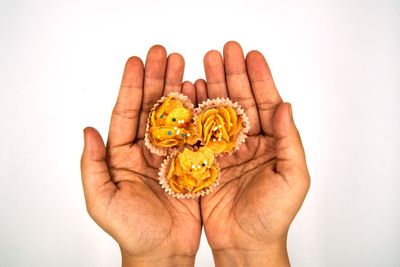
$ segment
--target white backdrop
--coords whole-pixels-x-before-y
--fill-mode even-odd
[[[284,100],[292,102],[294,114],[305,145],[312,179],[311,188],[303,207],[292,225],[289,236],[289,253],[293,266],[400,266],[400,104],[400,1],[390,1],[288,1],[142,1],[80,1],[76,0],[46,1],[0,0],[0,266],[117,266],[121,263],[118,245],[93,222],[86,213],[81,185],[79,163],[83,140],[82,129],[89,125],[97,127],[106,139],[111,109],[115,101],[126,59],[132,55],[145,56],[148,48],[155,43],[163,44],[169,52],[179,51],[186,59],[185,79],[193,81],[203,76],[202,57],[210,49],[221,49],[225,42],[232,39],[240,42],[245,50],[258,49],[265,54]],[[213,266],[212,256],[203,235],[195,266]]]

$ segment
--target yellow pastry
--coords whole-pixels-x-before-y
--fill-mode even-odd
[[[179,147],[186,143],[192,145],[196,143],[198,138],[193,124],[193,119],[192,110],[188,109],[181,100],[172,95],[173,96],[168,96],[164,102],[156,108],[151,111],[150,116],[150,126],[148,132],[150,142],[154,145],[160,148]]]
[[[236,110],[229,106],[222,106],[218,107],[215,107],[202,111],[196,119],[197,130],[204,146],[209,148],[216,154],[233,151],[236,145],[236,139],[238,135],[243,127],[243,121],[241,116],[238,116]]]
[[[214,160],[214,154],[212,150],[206,147],[202,147],[195,151],[186,148],[176,157],[171,159],[166,179],[168,184],[173,191],[178,194],[195,193],[207,188],[217,180],[219,170],[216,166]]]

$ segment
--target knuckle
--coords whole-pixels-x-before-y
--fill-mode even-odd
[[[149,102],[145,103],[142,103],[142,112],[149,113],[153,106],[153,103]]]
[[[257,105],[259,110],[262,111],[269,111],[277,109],[278,106],[280,105],[281,101],[271,100],[263,100],[257,103]]]
[[[235,97],[231,97],[231,100],[234,102],[238,102],[243,108],[248,109],[256,106],[256,104],[254,98],[250,96],[237,96]]]
[[[132,120],[137,118],[138,116],[139,111],[138,109],[130,108],[123,108],[117,107],[113,109],[113,115],[119,117],[126,119]]]

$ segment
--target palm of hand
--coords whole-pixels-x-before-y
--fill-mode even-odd
[[[222,166],[221,178],[222,182],[213,194],[201,200],[203,220],[208,239],[212,248],[217,250],[233,247],[231,245],[250,244],[245,241],[273,241],[283,237],[292,219],[293,212],[288,213],[287,210],[293,208],[293,200],[301,202],[301,195],[297,196],[290,191],[289,186],[283,177],[275,172],[276,155],[274,149],[274,141],[272,137],[259,135],[250,137],[237,153],[221,158]]]
[[[129,257],[157,259],[164,256],[171,257],[178,256],[193,258],[199,246],[201,227],[201,221],[199,201],[191,199],[179,200],[165,193],[159,184],[157,174],[162,161],[161,157],[152,154],[144,145],[144,131],[150,109],[161,96],[173,91],[180,91],[189,89],[194,93],[194,85],[190,83],[182,83],[184,64],[183,57],[176,53],[170,54],[167,59],[165,48],[158,46],[153,46],[148,52],[145,67],[139,58],[133,57],[127,61],[117,101],[112,114],[109,135],[106,149],[98,132],[92,128],[85,128],[85,146],[81,161],[82,178],[87,208],[94,220],[118,242],[123,253]]]
[[[198,247],[201,228],[201,221],[198,201],[192,200],[179,200],[167,195],[158,183],[158,171],[162,158],[151,154],[144,144],[142,139],[131,145],[124,145],[110,149],[107,160],[110,173],[119,190],[110,199],[106,209],[104,222],[112,218],[112,225],[108,225],[110,234],[118,241],[121,246],[133,254],[144,254],[161,249],[177,249],[181,244],[180,253],[184,250],[188,254],[194,254]]]
[[[285,239],[290,224],[301,205],[308,189],[308,182],[307,171],[302,168],[294,175],[291,170],[304,165],[302,161],[302,149],[298,149],[296,156],[300,164],[290,161],[292,151],[288,148],[287,133],[297,137],[296,130],[287,130],[288,117],[281,99],[273,81],[267,63],[261,54],[256,51],[250,52],[245,59],[239,45],[234,42],[228,42],[224,48],[224,60],[217,51],[210,51],[206,56],[204,61],[208,85],[207,89],[208,97],[228,97],[240,103],[249,117],[251,128],[249,136],[237,152],[219,159],[221,167],[221,183],[211,194],[201,199],[201,210],[203,223],[209,244],[214,251],[231,249],[248,250],[259,247],[259,244],[271,243]],[[296,178],[299,182],[293,182],[290,176],[301,176]]]

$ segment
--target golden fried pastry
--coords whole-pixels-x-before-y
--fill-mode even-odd
[[[238,135],[243,127],[242,116],[239,116],[234,108],[230,106],[221,106],[207,109],[201,112],[196,119],[197,129],[199,135],[204,145],[212,150],[216,154],[233,151],[236,146],[236,140]]]
[[[185,193],[196,193],[202,190],[205,190],[217,181],[219,171],[214,162],[214,154],[212,150],[206,147],[202,147],[195,151],[185,148],[183,152],[179,153],[176,157],[171,159],[166,179],[168,184],[175,193],[187,194]]]
[[[193,125],[193,119],[192,110],[186,107],[182,101],[173,95],[169,95],[163,103],[153,110],[150,114],[150,123],[148,131],[149,141],[155,146],[160,148],[179,147],[186,143],[191,145],[197,142],[197,137],[195,129]]]

